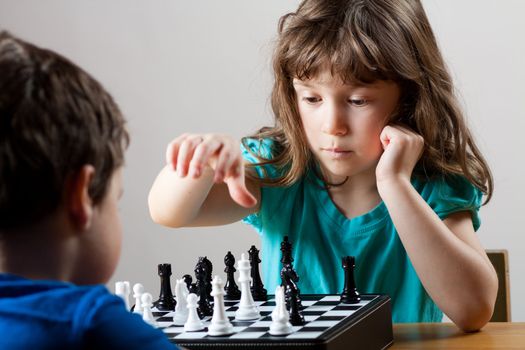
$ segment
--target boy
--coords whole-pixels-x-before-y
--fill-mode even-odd
[[[117,205],[121,192],[121,173],[128,136],[121,113],[110,95],[87,73],[63,57],[49,50],[41,49],[14,37],[6,32],[0,32],[0,332],[0,349],[112,348],[141,349],[174,349],[165,336],[125,309],[123,302],[98,283],[106,283],[114,271],[120,254],[121,232]]]

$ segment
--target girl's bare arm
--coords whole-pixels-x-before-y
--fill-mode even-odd
[[[223,225],[237,221],[258,210],[257,204],[260,197],[260,190],[258,185],[245,178],[244,163],[239,148],[239,143],[227,136],[212,134],[199,135],[183,134],[168,145],[166,156],[167,165],[163,168],[157,177],[149,193],[148,202],[151,216],[154,221],[162,225],[172,227]]]

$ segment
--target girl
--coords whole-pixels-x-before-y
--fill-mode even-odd
[[[150,213],[156,222],[169,227],[223,225],[243,219],[261,233],[265,284],[270,291],[280,283],[280,243],[286,234],[293,243],[294,265],[301,278],[299,284],[302,293],[340,293],[343,286],[342,256],[356,255],[355,280],[361,292],[389,294],[393,300],[393,322],[440,322],[444,313],[464,331],[478,330],[491,318],[497,290],[497,276],[475,233],[480,224],[478,213],[483,192],[490,200],[493,185],[491,174],[466,125],[453,92],[453,86],[421,3],[417,0],[305,0],[297,11],[281,17],[273,64],[275,81],[271,97],[276,124],[242,140],[242,148],[229,136],[210,134],[183,134],[167,145],[167,165],[153,184],[149,198]]]

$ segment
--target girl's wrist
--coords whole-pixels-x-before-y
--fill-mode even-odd
[[[377,180],[377,185],[378,191],[383,200],[385,200],[390,197],[395,196],[400,191],[404,191],[409,190],[413,188],[409,178],[402,176],[393,176]]]

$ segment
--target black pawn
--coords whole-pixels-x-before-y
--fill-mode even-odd
[[[229,250],[224,259],[224,262],[226,266],[224,272],[226,272],[227,276],[225,287],[224,286],[225,293],[224,300],[240,300],[241,293],[235,281],[234,274],[236,270],[234,266],[235,262],[234,257]]]
[[[343,291],[341,295],[341,302],[347,304],[353,304],[358,303],[361,299],[359,294],[356,288],[354,277],[355,258],[352,256],[347,256],[342,258],[342,266],[344,269],[344,287]]]
[[[255,301],[267,301],[267,291],[264,287],[259,271],[259,264],[261,261],[259,258],[259,251],[253,244],[249,252],[248,250],[251,269],[251,276],[252,280],[251,291],[253,297]]]
[[[195,271],[196,281],[197,279],[196,285],[198,292],[199,297],[198,304],[198,308],[197,310],[201,318],[205,316],[212,316],[213,312],[210,302],[207,295],[206,267],[206,263],[200,259],[196,266]]]
[[[170,264],[164,263],[166,264],[158,264],[158,274],[160,277],[161,283],[159,299],[153,304],[156,308],[162,311],[170,311],[175,309],[176,302],[173,296],[171,289],[170,278],[172,274],[171,268]]]

